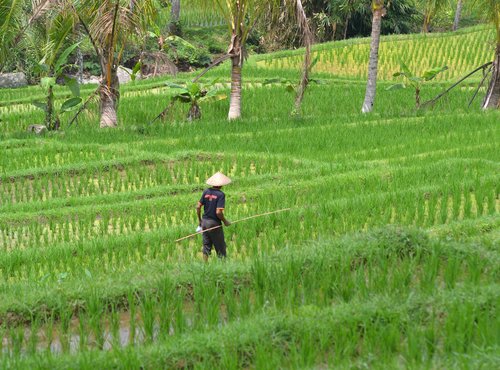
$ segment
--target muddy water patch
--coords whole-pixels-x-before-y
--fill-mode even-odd
[[[0,328],[0,353],[9,356],[25,356],[37,353],[49,352],[53,354],[76,353],[88,350],[100,350],[107,351],[118,348],[154,342],[166,337],[198,329],[194,303],[189,301],[182,304],[182,309],[175,308],[166,315],[160,313],[142,312],[137,309],[112,313],[101,316],[93,317],[83,314],[78,317],[72,317],[70,321],[65,324],[59,321],[55,323],[46,323],[40,326],[35,323],[29,325],[10,328]],[[227,321],[225,310],[222,306],[219,312],[219,325],[225,325]],[[161,307],[155,307],[155,311],[161,311]]]
[[[64,330],[61,322],[53,325],[47,324],[38,329],[32,326],[7,329],[2,338],[2,353],[12,355],[27,354],[35,352],[50,352],[54,354],[73,353],[89,349],[110,350],[117,347],[124,347],[134,344],[140,344],[150,340],[157,340],[160,333],[160,324],[154,324],[153,338],[148,338],[140,314],[133,314],[129,311],[118,313],[115,318],[108,318],[97,323],[92,319],[72,318],[68,327]],[[173,328],[169,328],[169,335],[173,335]]]

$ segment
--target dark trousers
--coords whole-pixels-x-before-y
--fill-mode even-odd
[[[212,246],[214,246],[218,257],[222,258],[226,257],[226,245],[224,237],[224,232],[222,227],[203,233],[203,254],[208,256],[211,254]],[[202,229],[205,230],[220,225],[220,223],[212,219],[204,218],[201,224]]]

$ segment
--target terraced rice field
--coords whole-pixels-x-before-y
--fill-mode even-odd
[[[195,123],[184,123],[185,109],[174,110],[170,121],[147,124],[165,104],[161,94],[147,94],[162,81],[127,86],[120,107],[120,128],[112,131],[98,131],[94,113],[63,132],[36,138],[22,132],[28,123],[40,119],[40,113],[29,109],[2,111],[0,133],[0,368],[257,368],[497,368],[500,363],[498,331],[500,210],[499,113],[465,108],[471,91],[456,91],[430,111],[412,111],[411,91],[388,92],[381,88],[373,116],[358,113],[364,93],[363,84],[329,80],[327,85],[311,86],[304,101],[303,118],[290,118],[291,98],[280,86],[244,88],[244,120],[226,123],[227,100],[202,107],[205,119]],[[175,244],[177,238],[192,233],[197,223],[194,209],[207,177],[219,169],[234,179],[226,189],[228,218],[233,220],[290,206],[290,211],[227,227],[228,260],[202,262],[200,237]],[[10,93],[3,101],[18,101],[20,107],[28,107],[29,89]],[[439,92],[441,87],[432,85],[425,92],[430,96]]]
[[[484,26],[479,26],[468,30],[453,34],[406,35],[386,37],[380,44],[379,57],[379,77],[384,80],[393,80],[393,74],[400,70],[400,61],[404,62],[413,71],[420,74],[433,67],[448,66],[448,70],[438,76],[438,80],[446,81],[458,79],[487,62],[491,61],[494,53],[494,30]],[[312,55],[318,61],[313,71],[320,72],[339,77],[351,77],[365,79],[367,73],[370,44],[370,38],[363,38],[317,45]],[[256,64],[262,68],[280,69],[297,69],[303,63],[301,53],[287,51],[276,53],[274,57],[266,56]]]

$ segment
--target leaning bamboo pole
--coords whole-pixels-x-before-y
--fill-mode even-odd
[[[231,225],[252,219],[265,216],[282,212],[290,211],[292,209],[290,208],[284,208],[286,209],[275,210],[277,211],[272,211],[261,214],[251,216],[231,222]],[[175,242],[179,242],[184,240],[209,231],[222,227],[224,225],[219,225],[214,227],[203,230],[200,231],[175,240]]]

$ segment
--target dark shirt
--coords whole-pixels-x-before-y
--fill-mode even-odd
[[[204,208],[203,218],[206,218],[214,220],[221,224],[221,220],[217,217],[216,212],[217,209],[225,209],[225,194],[220,190],[210,188],[203,191],[200,201]]]

